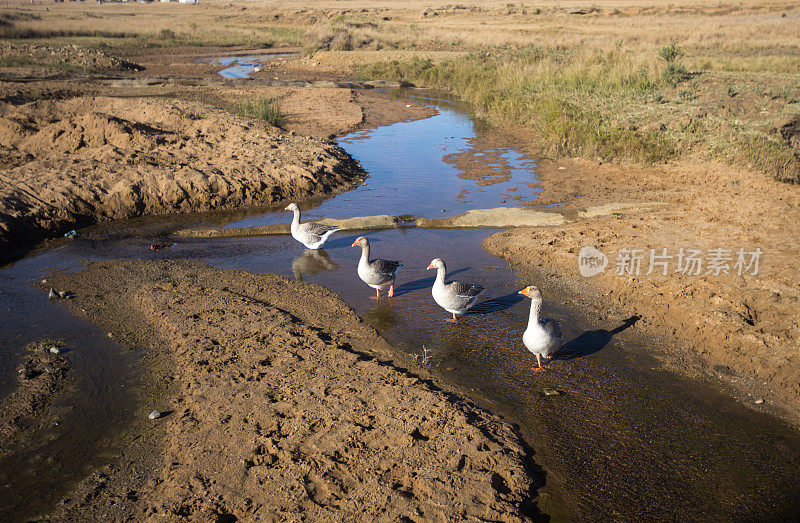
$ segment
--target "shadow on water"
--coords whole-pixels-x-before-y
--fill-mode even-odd
[[[524,299],[518,292],[514,292],[478,303],[468,312],[471,314],[486,314],[493,313],[505,310],[515,305]]]
[[[404,282],[395,287],[395,296],[400,296],[412,292],[426,290],[429,292],[437,276],[433,275],[428,277],[420,278],[415,280]],[[463,267],[448,273],[448,277],[467,271],[471,268],[467,267]],[[398,270],[398,279],[401,276]]]
[[[565,343],[556,353],[553,358],[557,360],[570,360],[591,355],[601,350],[608,345],[614,335],[622,332],[631,327],[642,318],[638,315],[633,315],[627,319],[619,326],[612,330],[598,329],[584,332],[577,337]]]
[[[361,235],[354,235],[350,234],[345,236],[339,236],[331,237],[325,244],[325,249],[330,250],[353,247],[352,243]],[[381,240],[377,239],[373,242],[371,238],[369,243],[376,243]]]

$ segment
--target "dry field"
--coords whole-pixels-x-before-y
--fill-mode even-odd
[[[0,56],[0,75],[23,67],[76,68],[34,57],[25,44],[70,45],[101,50],[130,59],[180,46],[300,46],[306,51],[306,65],[329,73],[409,80],[417,84],[449,89],[475,104],[477,112],[495,123],[516,122],[525,125],[539,138],[542,155],[576,156],[607,161],[626,158],[651,164],[691,157],[701,160],[717,159],[743,167],[754,168],[786,181],[800,180],[797,123],[800,106],[800,6],[794,1],[710,2],[697,0],[659,3],[637,1],[553,2],[464,2],[450,5],[431,2],[205,2],[198,5],[117,3],[32,5],[16,1],[0,11],[0,38],[15,48]]]

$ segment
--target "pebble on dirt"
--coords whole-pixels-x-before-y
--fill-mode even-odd
[[[148,416],[150,420],[154,420],[159,418],[162,417],[162,413],[158,410],[153,410]]]

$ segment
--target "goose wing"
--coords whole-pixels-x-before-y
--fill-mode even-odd
[[[453,282],[449,285],[454,295],[460,298],[471,299],[476,297],[486,289],[483,286],[475,284],[466,284],[459,282]]]
[[[404,265],[398,261],[385,260],[381,259],[376,259],[371,262],[371,266],[378,272],[383,275],[388,276],[393,276],[399,268]]]
[[[545,331],[550,334],[556,338],[561,339],[562,335],[561,324],[557,320],[550,318],[544,318],[540,320],[540,324]]]
[[[301,232],[313,241],[320,241],[325,234],[339,229],[334,227],[312,222],[300,224],[299,228]]]

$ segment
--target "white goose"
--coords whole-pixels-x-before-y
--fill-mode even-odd
[[[541,357],[549,358],[561,347],[563,340],[560,322],[551,318],[539,318],[543,301],[540,289],[535,286],[529,286],[519,291],[519,293],[532,299],[528,325],[522,337],[524,344],[528,350],[536,356],[538,365],[533,371],[540,372],[545,370],[541,363]]]
[[[324,245],[330,235],[340,229],[317,223],[300,223],[300,219],[301,211],[296,203],[291,203],[284,209],[294,211],[294,216],[291,225],[291,235],[298,241],[310,249],[318,249]]]
[[[475,304],[479,295],[486,290],[481,285],[473,284],[466,284],[459,282],[452,282],[445,285],[446,270],[446,266],[444,262],[440,257],[432,260],[427,269],[437,269],[437,276],[432,289],[432,295],[437,304],[453,315],[452,319],[444,320],[453,323],[457,322],[457,315],[462,315]]]
[[[369,242],[367,238],[362,236],[356,239],[351,247],[361,246],[362,250],[362,254],[358,264],[357,271],[360,278],[371,287],[376,289],[376,295],[375,299],[380,299],[380,290],[389,285],[388,297],[393,297],[393,287],[396,277],[396,272],[404,265],[397,261],[385,260],[381,259],[369,260],[370,248]]]

